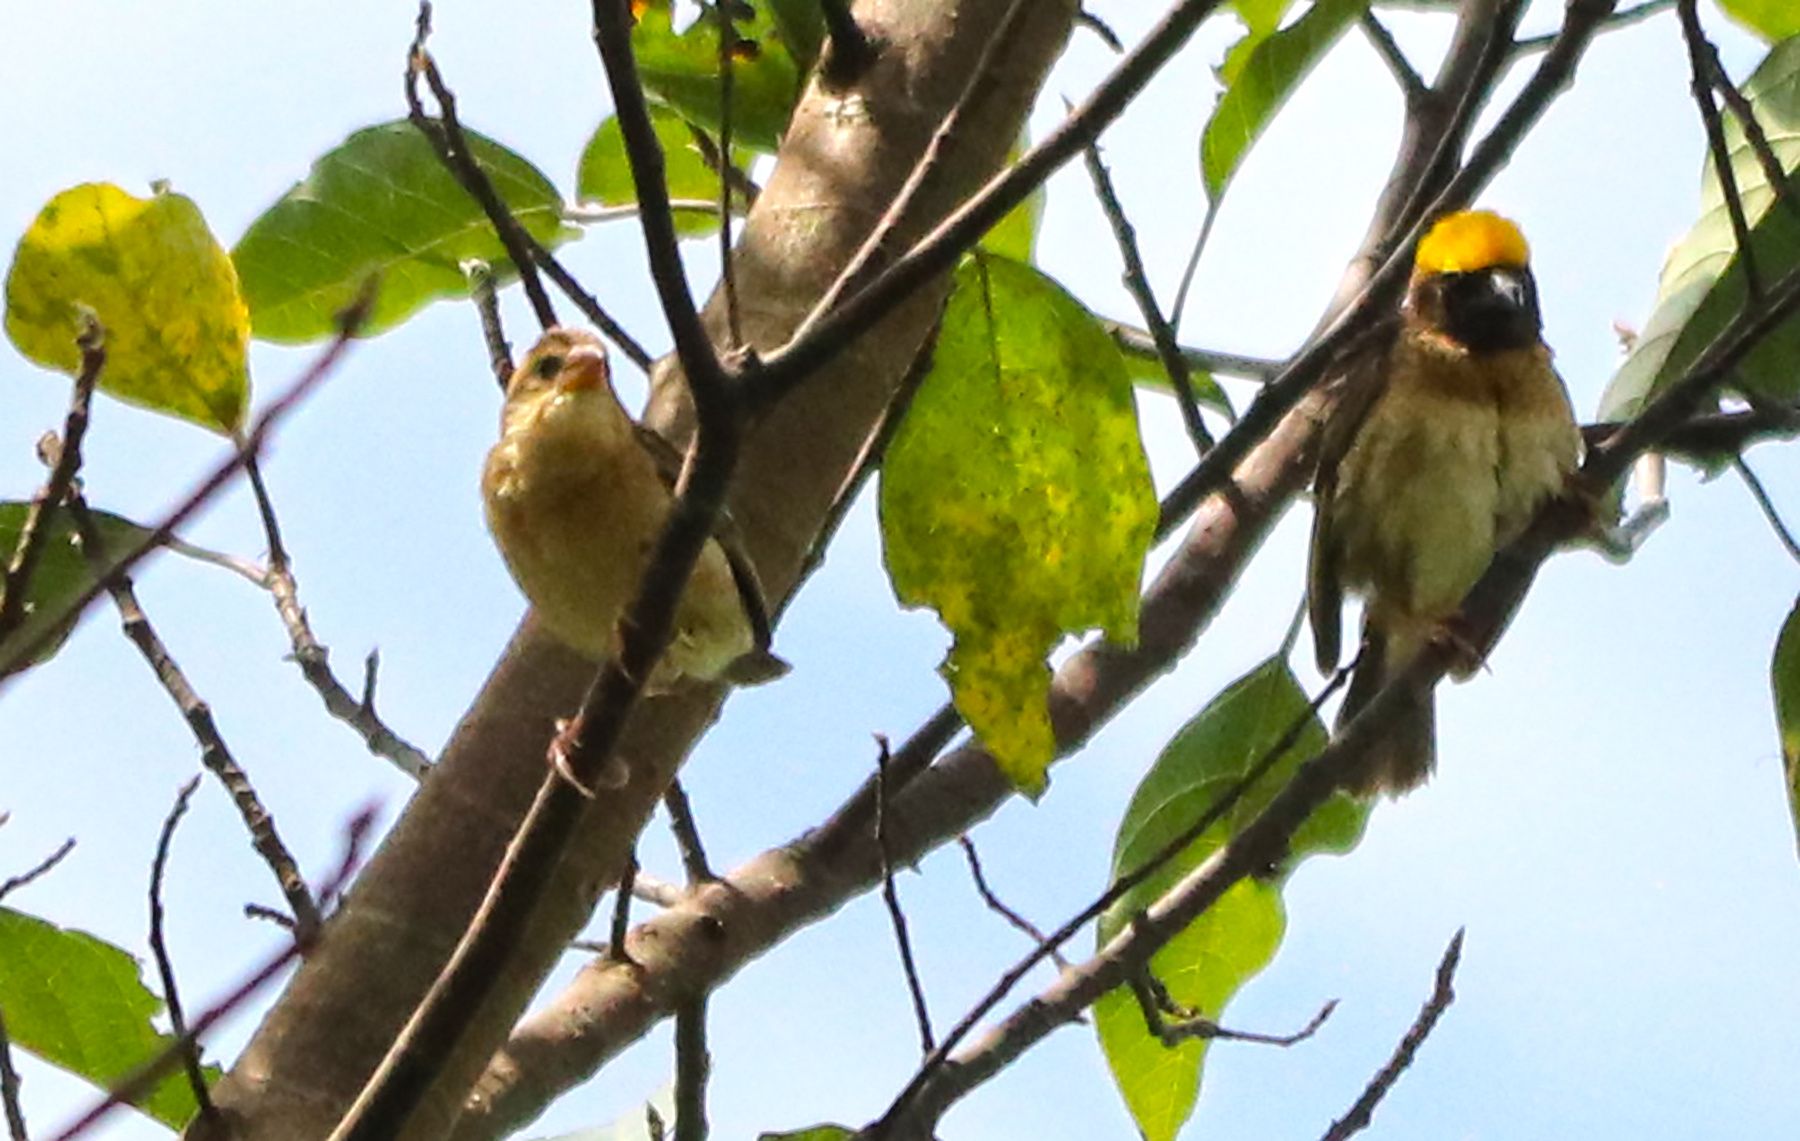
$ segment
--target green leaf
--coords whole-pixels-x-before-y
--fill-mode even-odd
[[[1800,34],[1800,7],[1791,0],[1719,0],[1719,6],[1726,14],[1772,44]]]
[[[801,72],[809,71],[818,59],[826,34],[822,10],[819,0],[767,0],[769,11],[777,34],[786,46]]]
[[[61,192],[45,205],[18,244],[6,281],[6,333],[23,354],[41,365],[73,375],[81,368],[76,339],[84,312],[93,314],[104,330],[107,360],[98,382],[100,389],[123,400],[194,422],[228,436],[241,427],[250,392],[247,365],[248,320],[234,267],[190,198],[161,189],[142,200],[111,184],[90,183]]]
[[[1789,794],[1791,812],[1796,822],[1797,842],[1800,842],[1800,597],[1784,623],[1773,654],[1771,677],[1776,718]]]
[[[645,5],[631,36],[640,79],[646,92],[692,122],[716,133],[720,124],[719,35],[713,4],[701,4],[702,15],[680,34],[673,29],[671,5],[665,0]],[[741,48],[732,70],[733,141],[760,151],[773,152],[778,146],[800,92],[801,71],[779,35],[768,4],[757,4],[754,17],[736,21]]]
[[[608,117],[590,138],[581,155],[577,175],[577,197],[580,201],[616,206],[636,204],[637,196],[617,117]],[[719,180],[705,161],[684,118],[660,107],[651,107],[652,126],[664,152],[666,186],[671,199],[716,203],[719,195]],[[677,208],[674,214],[675,228],[681,237],[699,237],[718,231],[716,212]]]
[[[84,932],[61,929],[41,919],[0,906],[0,1004],[13,1045],[105,1089],[164,1052],[175,1040],[157,1031],[150,1021],[164,1006],[140,981],[138,963],[131,955]],[[178,1071],[161,1081],[137,1107],[163,1124],[178,1130],[194,1115],[197,1105],[183,1075]],[[219,1068],[208,1066],[208,1081],[218,1078]]]
[[[26,591],[26,620],[8,640],[7,649],[36,639],[46,620],[60,613],[95,582],[86,556],[76,544],[74,523],[66,511],[56,511],[48,523],[48,535],[42,555]],[[152,532],[115,515],[97,511],[92,512],[110,558],[119,556],[143,542]],[[30,507],[26,502],[0,502],[0,564],[9,564],[16,549]],[[0,678],[49,659],[61,647],[74,625],[66,621],[36,657],[0,668]],[[7,655],[0,652],[0,664],[8,661]]]
[[[1251,147],[1300,82],[1354,20],[1367,9],[1369,0],[1319,0],[1290,26],[1274,32],[1272,24],[1260,24],[1245,16],[1250,29],[1221,67],[1221,79],[1227,85],[1203,133],[1201,147],[1202,180],[1209,199],[1217,203]]]
[[[828,1124],[791,1132],[760,1134],[758,1141],[844,1141],[855,1136],[856,1131],[840,1125]]]
[[[399,120],[359,130],[314,163],[308,175],[252,224],[233,252],[256,337],[291,344],[334,335],[337,315],[374,275],[380,282],[373,309],[362,331],[369,336],[395,326],[432,301],[469,293],[461,263],[472,258],[491,263],[499,275],[513,273],[511,262],[480,207],[443,167],[426,140],[409,122]],[[562,199],[550,180],[519,155],[465,128],[474,158],[525,230],[545,246],[554,246],[581,233],[561,224]]]
[[[1262,808],[1300,765],[1323,749],[1328,736],[1283,658],[1277,655],[1232,684],[1177,734],[1143,779],[1121,823],[1112,867],[1115,880],[1140,867],[1156,852],[1173,841],[1297,725],[1303,726],[1295,743],[1248,795],[1209,831],[1102,915],[1097,940],[1103,947],[1139,913],[1201,863]],[[1152,968],[1175,1001],[1217,1019],[1231,995],[1274,956],[1286,924],[1280,889],[1297,860],[1314,853],[1347,851],[1357,844],[1369,807],[1340,793],[1329,801],[1294,835],[1289,859],[1275,875],[1243,880],[1153,957]],[[1095,1025],[1106,1057],[1137,1126],[1148,1141],[1169,1141],[1190,1115],[1198,1095],[1206,1042],[1192,1039],[1169,1050],[1147,1032],[1140,1008],[1127,987],[1105,995],[1094,1007]]]
[[[1055,746],[1047,709],[1049,675],[1045,657],[1065,633],[1099,626],[1117,643],[1135,642],[1139,582],[1158,509],[1138,431],[1132,392],[1119,351],[1093,317],[1049,278],[1030,267],[982,253],[964,261],[945,312],[934,362],[888,452],[881,478],[880,503],[886,562],[902,604],[933,607],[956,638],[943,671],[959,710],[1016,785],[1033,796],[1041,790]]]
[[[1683,375],[1747,302],[1746,284],[1722,190],[1709,156],[1702,185],[1700,219],[1664,261],[1656,304],[1631,353],[1609,383],[1601,403],[1601,419],[1627,419],[1637,414],[1653,395]],[[1789,209],[1770,209],[1776,198],[1736,120],[1728,115],[1724,121],[1728,152],[1752,234],[1751,244],[1760,278],[1766,286],[1800,264],[1800,222]],[[1791,177],[1800,165],[1800,37],[1776,46],[1743,88],[1784,171]],[[1800,394],[1800,371],[1792,366],[1800,351],[1800,320],[1789,319],[1766,337],[1732,374],[1733,386],[1778,401]]]

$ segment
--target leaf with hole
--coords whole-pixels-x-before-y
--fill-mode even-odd
[[[1049,719],[1047,654],[1065,634],[1097,627],[1121,645],[1135,642],[1139,583],[1158,509],[1138,431],[1133,395],[1119,351],[1095,319],[1052,280],[1030,267],[980,252],[963,262],[946,309],[932,366],[893,441],[881,472],[880,507],[886,563],[902,604],[933,607],[956,640],[942,669],[962,714],[1016,786],[1035,796],[1042,789],[1055,746]]]
[[[62,928],[10,908],[0,906],[0,1006],[12,1044],[104,1090],[165,1052],[175,1040],[152,1025],[164,1003],[141,983],[139,963],[127,952],[84,932]],[[179,1068],[154,1087],[136,1107],[169,1128],[179,1129],[196,1113],[197,1102]],[[206,1067],[209,1083],[220,1075],[217,1066]]]
[[[1115,846],[1112,875],[1115,880],[1138,868],[1184,832],[1295,728],[1298,737],[1267,774],[1212,828],[1102,915],[1096,937],[1102,948],[1145,909],[1206,860],[1238,829],[1263,809],[1301,764],[1320,753],[1328,734],[1282,657],[1269,659],[1232,684],[1178,732],[1142,780],[1122,820]],[[1338,794],[1321,807],[1292,837],[1289,859],[1271,874],[1242,880],[1152,957],[1152,970],[1175,1001],[1216,1020],[1232,995],[1273,958],[1286,924],[1281,889],[1294,864],[1311,854],[1348,851],[1358,842],[1369,806]],[[1207,1043],[1189,1039],[1170,1049],[1148,1033],[1141,1010],[1127,987],[1108,992],[1094,1007],[1094,1024],[1113,1076],[1141,1133],[1150,1141],[1170,1141],[1191,1114],[1198,1095]]]
[[[1745,309],[1748,296],[1746,279],[1721,185],[1709,155],[1703,177],[1700,219],[1667,256],[1661,275],[1657,301],[1630,354],[1609,382],[1601,401],[1600,419],[1616,420],[1634,417],[1656,393],[1683,376],[1727,325]],[[1751,232],[1751,249],[1760,280],[1765,287],[1800,267],[1800,181],[1793,176],[1800,167],[1800,40],[1799,36],[1776,46],[1742,88],[1797,199],[1789,207],[1776,206],[1776,195],[1737,120],[1725,115],[1726,146]],[[1800,394],[1800,372],[1792,364],[1800,355],[1800,319],[1789,318],[1768,335],[1731,375],[1731,386],[1769,399],[1786,400]]]
[[[462,263],[474,259],[490,263],[501,279],[517,276],[503,246],[479,205],[444,167],[423,135],[410,122],[400,120],[361,129],[314,163],[307,177],[253,222],[233,252],[256,337],[297,344],[336,335],[339,315],[373,277],[380,283],[363,333],[370,336],[400,323],[434,300],[469,295]],[[522,227],[545,247],[553,247],[581,233],[562,223],[562,198],[548,178],[518,154],[465,127],[474,159]]]
[[[88,183],[63,191],[47,202],[19,243],[5,283],[7,334],[24,355],[42,365],[74,376],[82,359],[76,341],[85,314],[99,320],[107,354],[98,389],[121,399],[230,435],[241,427],[249,397],[247,362],[248,320],[234,267],[190,198],[159,188],[149,198],[138,198],[111,184]]]

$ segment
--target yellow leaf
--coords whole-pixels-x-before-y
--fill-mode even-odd
[[[142,200],[110,184],[84,184],[59,193],[45,206],[19,243],[5,285],[7,335],[25,356],[47,367],[73,374],[81,367],[76,338],[83,313],[94,315],[104,331],[107,356],[99,387],[120,399],[183,418],[229,436],[241,427],[248,402],[247,344],[250,326],[233,265],[190,198],[161,190]]]

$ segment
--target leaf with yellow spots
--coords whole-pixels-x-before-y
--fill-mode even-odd
[[[899,599],[908,606],[932,606],[956,639],[943,669],[959,710],[1017,787],[1035,796],[1056,749],[1048,713],[1048,653],[1064,634],[1100,627],[1116,643],[1136,641],[1139,578],[1157,517],[1157,505],[1138,431],[1132,389],[1120,352],[1092,315],[1040,271],[985,252],[964,260],[945,312],[933,364],[886,456],[879,498],[886,560]]]
[[[18,244],[5,284],[7,335],[23,354],[39,364],[74,375],[81,365],[76,338],[84,314],[95,316],[104,331],[107,359],[98,386],[120,399],[183,418],[229,436],[241,427],[249,396],[247,357],[249,322],[233,265],[190,198],[161,189],[142,200],[111,184],[83,184],[60,193],[46,204]]]

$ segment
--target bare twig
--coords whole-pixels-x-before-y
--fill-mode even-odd
[[[1243,378],[1259,382],[1265,382],[1282,371],[1287,362],[1186,346],[1181,346],[1178,350],[1193,370]],[[1148,331],[1113,320],[1102,319],[1101,324],[1120,349],[1129,355],[1145,359],[1160,361],[1160,353],[1152,336]]]
[[[705,1141],[709,1131],[706,1115],[706,1087],[710,1071],[710,1060],[706,1037],[707,999],[701,994],[683,1003],[677,1012],[674,1031],[676,1063],[674,1100],[675,1112],[674,1141]]]
[[[842,301],[863,289],[888,253],[895,234],[912,218],[914,206],[943,163],[945,152],[954,143],[966,118],[976,110],[994,84],[996,66],[1013,38],[1018,23],[1031,7],[1029,0],[1013,0],[986,42],[958,98],[939,123],[913,167],[905,183],[852,258],[846,264],[832,285],[820,296],[789,342],[789,347],[805,341],[809,333],[822,326]],[[760,381],[765,388],[773,387],[774,382],[766,372]],[[761,405],[772,403],[776,393],[768,393]]]
[[[268,984],[279,978],[303,951],[297,939],[266,962],[221,999],[202,1012],[185,1033],[177,1037],[164,1050],[111,1088],[105,1097],[57,1135],[53,1141],[70,1141],[87,1133],[116,1108],[141,1101],[221,1019],[234,1012]],[[338,897],[361,861],[363,847],[374,822],[374,809],[365,807],[347,825],[344,855],[331,878],[321,888],[317,897],[328,902]]]
[[[296,941],[308,947],[317,935],[322,918],[291,852],[281,839],[273,819],[223,739],[207,703],[200,698],[142,609],[130,577],[122,572],[108,572],[111,563],[102,538],[81,495],[71,493],[68,501],[85,551],[96,575],[105,577],[126,636],[138,650],[182,715],[201,750],[202,764],[219,779],[234,803],[251,837],[252,845],[272,872],[294,916]]]
[[[104,333],[96,320],[86,319],[77,340],[82,362],[73,384],[57,457],[42,487],[33,497],[0,586],[0,646],[5,644],[26,618],[26,594],[50,536],[49,521],[74,483],[82,461],[81,445],[88,423],[91,398],[105,363]],[[0,664],[0,675],[27,658],[28,653],[8,655]],[[54,632],[58,622],[46,627],[47,632]]]
[[[365,669],[363,698],[354,697],[329,667],[329,651],[314,635],[305,608],[301,605],[291,560],[283,542],[274,506],[255,454],[249,454],[245,461],[245,470],[265,533],[268,555],[265,584],[274,599],[276,610],[290,638],[292,657],[305,681],[319,696],[330,715],[358,733],[371,753],[386,759],[415,780],[422,779],[433,764],[424,752],[397,735],[376,713],[373,701],[374,669]]]
[[[462,268],[471,288],[471,298],[476,308],[491,369],[503,393],[509,383],[513,368],[511,347],[506,339],[499,310],[493,274],[490,264],[478,259],[472,259],[463,263]]]
[[[431,31],[431,0],[421,0],[417,14],[415,36],[408,49],[404,88],[411,123],[430,144],[444,166],[486,214],[515,269],[541,327],[547,329],[559,324],[553,305],[538,276],[536,263],[531,255],[524,230],[501,199],[475,157],[456,117],[454,95],[449,91],[425,46]],[[425,112],[418,90],[418,79],[423,75],[440,107],[440,116],[435,119]]]
[[[1122,40],[1105,20],[1084,7],[1077,11],[1075,21],[1078,26],[1086,28],[1100,38],[1103,43],[1116,54],[1122,54],[1125,50]]]
[[[11,893],[32,883],[52,870],[73,851],[77,841],[72,837],[68,837],[52,852],[26,871],[9,877],[0,883],[0,901],[5,900]]]
[[[1733,457],[1732,466],[1745,484],[1778,539],[1791,557],[1800,563],[1800,544],[1786,524],[1762,483],[1740,454]]]
[[[714,175],[730,183],[733,195],[747,210],[755,205],[762,189],[734,162],[726,161],[716,141],[700,127],[688,123],[690,136],[703,162]],[[682,200],[671,200],[671,210],[693,210],[693,205]],[[716,210],[716,202],[706,203],[708,211]],[[633,204],[634,217],[637,206]]]
[[[200,783],[200,775],[195,775],[182,786],[170,811],[164,820],[153,859],[149,890],[149,925],[148,940],[161,982],[172,1031],[178,1039],[186,1039],[188,1031],[184,1010],[179,995],[173,964],[166,945],[162,893],[168,859],[175,830],[188,808],[192,796]],[[181,1060],[202,1121],[212,1122],[217,1114],[201,1064],[198,1044],[191,1041]]]
[[[1761,307],[1765,298],[1765,287],[1758,266],[1732,160],[1725,141],[1719,110],[1714,100],[1713,74],[1705,51],[1709,44],[1700,25],[1695,0],[1677,0],[1676,6],[1689,56],[1691,71],[1690,89],[1705,129],[1710,154],[1734,236],[1737,258],[1742,268],[1750,306]]]
[[[638,899],[665,908],[674,906],[685,897],[686,891],[680,886],[647,873],[640,868],[633,876],[630,891]]]
[[[1096,143],[1090,143],[1084,150],[1085,164],[1103,211],[1109,223],[1124,264],[1123,281],[1142,315],[1169,380],[1185,427],[1197,454],[1203,455],[1213,447],[1214,441],[1201,416],[1188,361],[1181,352],[1173,329],[1159,307],[1145,271],[1134,228],[1128,220]]]
[[[616,961],[630,964],[632,960],[627,948],[634,884],[639,866],[636,856],[633,852],[628,855],[615,890],[614,908],[610,925],[610,933],[607,954]]]
[[[1229,1029],[1196,1010],[1177,1003],[1151,969],[1147,966],[1130,978],[1129,985],[1145,1021],[1147,1032],[1167,1048],[1173,1048],[1187,1040],[1206,1040],[1234,1041],[1287,1048],[1311,1038],[1336,1009],[1337,1000],[1330,1000],[1299,1030],[1284,1035]]]
[[[1796,217],[1800,217],[1800,194],[1793,177],[1784,167],[1772,147],[1754,109],[1726,72],[1716,46],[1709,40],[1704,40],[1700,46],[1715,89],[1738,122],[1778,203]]]
[[[1375,1109],[1408,1067],[1446,1009],[1454,1000],[1453,980],[1460,961],[1465,932],[1460,928],[1448,945],[1436,971],[1434,989],[1387,1063],[1371,1080],[1348,1113],[1334,1122],[1324,1136],[1322,1141],[1342,1141],[1369,1126]]]
[[[987,881],[976,847],[968,835],[958,836],[958,841],[965,855],[972,879],[978,893],[989,908],[1011,925],[1039,945],[1045,945],[1048,940],[1042,931],[1016,911],[1005,904],[993,890]],[[1068,962],[1059,949],[1052,947],[1048,955],[1059,969],[1068,967]]]
[[[1412,105],[1430,96],[1429,87],[1408,60],[1389,30],[1374,11],[1366,9],[1359,19],[1360,26],[1369,42],[1390,72],[1408,104]]]
[[[889,743],[885,737],[877,736],[877,793],[875,813],[875,833],[881,861],[882,896],[889,915],[916,1021],[922,1052],[929,1056],[934,1049],[934,1036],[922,984],[909,937],[905,915],[900,903],[895,885],[889,840],[886,828],[887,778],[890,756]]]
[[[669,816],[671,828],[690,885],[716,880],[717,876],[711,868],[692,811],[690,802],[680,781],[676,778],[664,792],[663,803]]]
[[[332,372],[366,319],[374,294],[367,286],[340,316],[338,334],[288,390],[262,413],[236,449],[167,516],[146,537],[111,564],[106,577],[128,573],[141,560],[166,543],[175,532],[229,482],[251,456],[258,453],[269,432]],[[38,635],[18,645],[0,645],[0,677],[42,650],[63,624],[74,619],[108,589],[104,579],[87,587],[56,614]]]
[[[733,353],[743,342],[734,258],[731,204],[732,189],[729,179],[720,177],[718,192],[718,209],[719,219],[718,242],[721,270],[721,281],[726,313],[726,350]],[[726,156],[732,152],[737,33],[733,19],[734,5],[722,2],[714,7],[718,36],[719,112],[719,151]]]
[[[29,1141],[29,1133],[21,1102],[21,1080],[13,1062],[10,1039],[2,1012],[0,1012],[0,1102],[4,1107],[10,1141]]]

